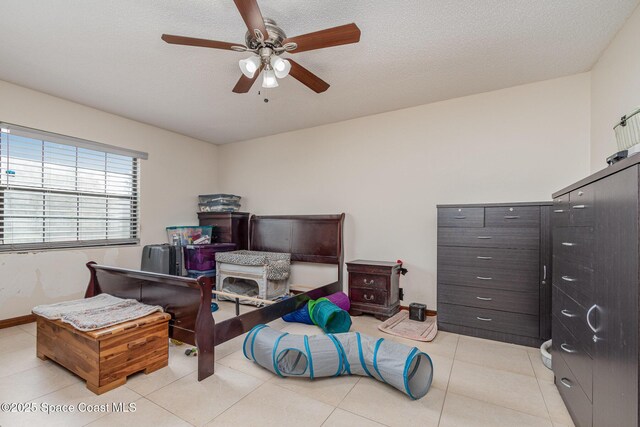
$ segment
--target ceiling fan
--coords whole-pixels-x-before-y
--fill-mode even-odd
[[[248,29],[245,38],[245,45],[211,40],[164,34],[160,37],[167,43],[230,50],[241,52],[252,52],[254,56],[238,61],[242,75],[233,89],[234,93],[244,93],[248,92],[259,75],[263,74],[262,88],[273,88],[278,86],[277,78],[283,78],[290,75],[317,93],[325,92],[330,85],[292,59],[284,59],[280,57],[285,51],[292,54],[329,47],[359,42],[361,32],[355,23],[348,24],[294,37],[288,38],[283,30],[271,19],[263,18],[256,0],[233,0]]]

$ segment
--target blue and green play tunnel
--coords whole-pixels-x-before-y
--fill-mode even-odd
[[[420,399],[426,395],[431,385],[433,377],[433,365],[430,357],[419,349],[381,338],[374,338],[355,332],[309,336],[303,335],[294,335],[271,328],[265,325],[258,325],[247,334],[243,346],[244,356],[281,377],[294,376],[314,378],[320,377],[339,376],[343,374],[369,376],[392,386],[406,394],[413,399]]]

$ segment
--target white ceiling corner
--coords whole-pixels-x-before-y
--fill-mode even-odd
[[[362,29],[361,43],[296,54],[296,60],[332,85],[327,92],[317,95],[289,76],[280,81],[280,87],[265,92],[270,102],[264,103],[257,83],[248,94],[240,95],[230,92],[240,75],[237,61],[248,55],[235,52],[164,44],[159,35],[166,33],[243,43],[245,26],[232,0],[3,0],[0,30],[0,79],[214,143],[221,144],[302,128],[588,71],[637,5],[640,0],[484,0],[470,1],[448,0],[320,0],[316,1],[258,0],[263,16],[272,18],[291,36],[354,22]]]

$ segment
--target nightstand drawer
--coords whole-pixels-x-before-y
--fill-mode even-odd
[[[384,290],[372,288],[350,287],[349,292],[349,296],[352,302],[357,303],[361,303],[379,305],[386,305],[387,303],[388,293]]]
[[[388,276],[368,274],[358,273],[349,273],[349,287],[368,287],[377,288],[385,290],[388,290],[388,288],[390,277]]]
[[[484,208],[457,208],[453,207],[451,208],[438,208],[438,227],[484,227]]]

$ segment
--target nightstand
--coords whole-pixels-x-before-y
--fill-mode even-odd
[[[399,280],[401,264],[394,262],[356,260],[347,263],[349,294],[351,302],[350,314],[355,316],[367,313],[375,315],[378,319],[383,320],[396,314],[400,309],[400,295]]]

